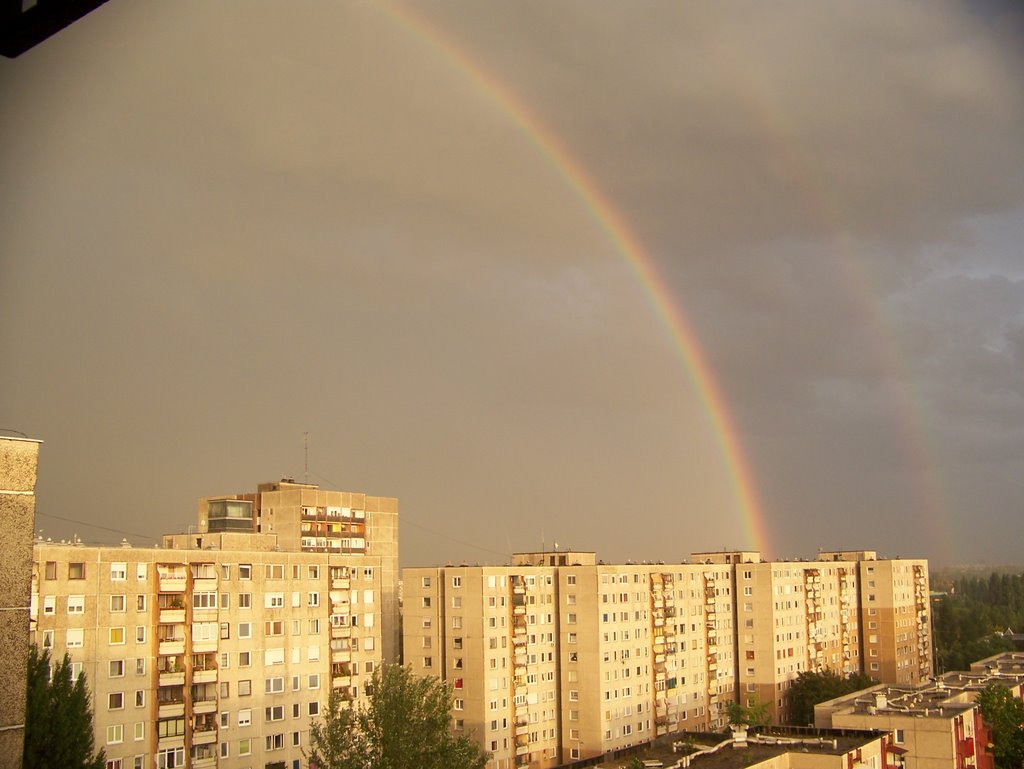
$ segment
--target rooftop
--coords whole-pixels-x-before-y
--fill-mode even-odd
[[[745,747],[737,746],[731,736],[718,733],[680,733],[661,738],[638,750],[631,750],[611,761],[599,764],[606,769],[618,769],[628,766],[636,755],[645,761],[659,762],[665,767],[676,766],[687,755],[691,769],[743,769],[791,752],[814,753],[822,755],[841,756],[879,739],[885,732],[870,731],[773,726],[758,729],[756,734],[751,731]]]

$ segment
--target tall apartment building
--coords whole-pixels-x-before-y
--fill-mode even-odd
[[[256,492],[204,498],[198,504],[198,527],[200,532],[232,532],[245,531],[275,534],[280,550],[374,556],[382,577],[381,611],[388,617],[398,617],[398,500],[394,498],[322,489],[318,485],[285,480],[259,484]],[[397,661],[399,657],[400,629],[397,621],[384,627],[383,656],[386,661]]]
[[[200,533],[165,536],[160,548],[102,547],[37,542],[34,552],[32,615],[35,641],[59,658],[67,651],[76,670],[85,672],[93,694],[96,744],[106,750],[108,769],[300,768],[311,722],[325,706],[331,689],[344,689],[357,701],[375,667],[390,658],[397,630],[395,570],[395,499],[365,503],[362,495],[351,495],[334,504],[334,493],[304,485],[285,489],[297,503],[263,508],[265,520],[256,518],[254,501],[219,497],[201,503]],[[364,535],[359,546],[296,547],[286,548],[271,526],[298,531],[316,515]],[[253,514],[247,528],[236,526],[246,508]]]
[[[688,564],[602,564],[592,552],[518,553],[509,565],[405,569],[403,573],[405,662],[418,674],[439,675],[454,686],[456,726],[474,731],[497,769],[519,766],[551,767],[576,759],[598,756],[680,730],[715,730],[726,726],[728,703],[769,703],[775,720],[785,716],[785,689],[805,670],[863,671],[880,677],[890,674],[916,680],[931,673],[929,637],[918,648],[919,611],[928,612],[926,563],[922,561],[879,561],[871,551],[821,553],[817,562],[762,562],[758,552],[695,553]],[[905,664],[910,626],[913,621],[914,664]]]

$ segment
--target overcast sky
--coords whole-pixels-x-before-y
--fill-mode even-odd
[[[402,563],[501,562],[513,550],[560,546],[595,550],[606,560],[683,560],[691,551],[763,545],[771,557],[809,557],[819,548],[863,548],[936,562],[1018,562],[1024,494],[1024,37],[1020,11],[996,2],[558,2],[380,4],[369,2],[111,2],[19,59],[0,62],[0,425],[42,439],[37,526],[48,537],[145,544],[192,524],[199,496],[254,490],[258,482],[305,475],[305,432],[310,482],[400,498]],[[767,541],[758,543],[741,509],[727,462],[687,365],[648,291],[574,186],[524,127],[516,103],[556,139],[626,223],[691,325],[724,397],[762,507]]]

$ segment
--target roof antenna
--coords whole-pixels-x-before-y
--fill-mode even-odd
[[[305,430],[304,435],[304,483],[308,485],[308,440],[309,432]]]

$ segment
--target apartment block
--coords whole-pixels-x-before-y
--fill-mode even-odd
[[[493,769],[524,766],[548,767],[628,748],[676,731],[714,730],[726,727],[729,703],[767,703],[775,721],[785,718],[785,691],[801,671],[826,669],[917,680],[930,673],[930,638],[914,639],[914,656],[906,652],[906,636],[930,625],[918,622],[918,611],[927,612],[927,567],[924,561],[879,561],[873,551],[823,552],[816,561],[763,562],[756,551],[697,553],[685,564],[603,564],[588,552],[523,553],[514,555],[509,565],[405,569],[403,573],[405,662],[418,674],[438,675],[454,686],[456,727],[471,730],[493,757]],[[860,628],[865,620],[876,632],[865,637]],[[891,641],[867,642],[872,634]]]
[[[745,699],[769,704],[774,721],[787,721],[785,693],[800,672],[829,670],[840,675],[863,673],[884,682],[913,684],[930,676],[932,655],[927,561],[919,560],[879,560],[875,551],[822,551],[816,561],[761,562],[751,558],[737,566],[737,616],[739,655],[738,675]],[[695,560],[708,554],[694,554]]]
[[[362,493],[321,489],[317,484],[297,483],[291,479],[259,484],[256,492],[204,498],[198,501],[198,532],[247,532],[275,534],[280,550],[338,554],[367,555],[376,557],[382,577],[382,592],[378,600],[386,617],[398,617],[398,500],[390,497],[373,496]],[[383,656],[386,661],[399,661],[399,626],[396,622],[385,626],[383,634]]]
[[[94,700],[96,744],[106,750],[108,769],[175,769],[179,767],[240,769],[305,766],[302,749],[308,749],[310,723],[326,705],[331,688],[343,690],[357,702],[397,633],[394,557],[398,542],[380,541],[395,534],[395,525],[376,526],[377,506],[354,496],[355,504],[339,505],[337,518],[368,532],[359,548],[283,548],[279,535],[257,519],[251,529],[216,523],[219,503],[245,500],[213,499],[200,507],[208,515],[199,533],[166,535],[160,548],[104,547],[37,542],[34,548],[32,613],[34,639],[58,659],[67,651],[75,671],[85,672]],[[292,507],[293,528],[301,531],[305,505],[319,490],[305,486],[294,491],[301,504]],[[275,522],[285,517],[275,506]]]

